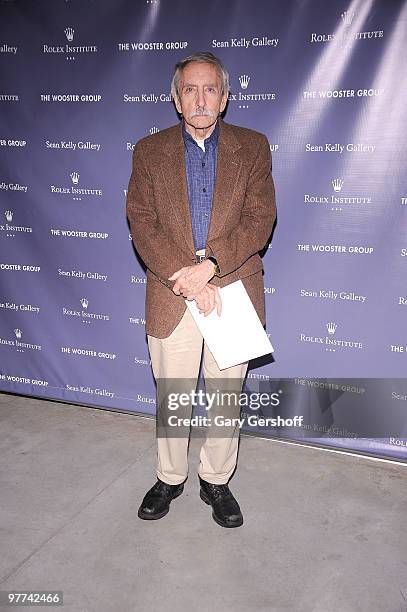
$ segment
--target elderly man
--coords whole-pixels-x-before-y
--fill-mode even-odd
[[[265,326],[265,309],[262,259],[259,254],[270,236],[276,215],[274,186],[271,174],[271,154],[267,138],[259,132],[226,123],[221,117],[227,103],[229,92],[229,76],[221,61],[210,52],[198,52],[177,63],[172,81],[171,92],[181,120],[178,124],[139,140],[134,147],[132,171],[128,188],[126,208],[134,245],[147,268],[146,303],[146,331],[153,373],[157,383],[157,423],[165,419],[169,389],[185,390],[188,384],[196,387],[203,347],[203,370],[206,392],[217,389],[217,382],[240,394],[248,366],[247,362],[221,370],[207,346],[185,301],[194,300],[202,316],[208,316],[213,310],[220,316],[222,307],[219,288],[241,279],[261,321]],[[239,427],[233,426],[214,433],[212,424],[200,451],[199,477],[201,499],[212,507],[213,520],[225,527],[237,527],[243,524],[242,512],[228,485],[237,463]],[[145,495],[138,512],[141,519],[159,519],[168,512],[171,501],[182,493],[188,473],[189,432],[168,434],[168,427],[166,433],[157,437],[157,481]],[[239,417],[240,407],[238,402],[229,409],[228,416]],[[182,417],[191,417],[192,403],[182,409]]]

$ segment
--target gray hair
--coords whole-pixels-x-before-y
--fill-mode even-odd
[[[171,93],[174,99],[179,97],[179,88],[182,71],[186,65],[192,62],[199,62],[213,64],[216,68],[221,81],[221,93],[229,92],[229,74],[220,59],[210,52],[196,52],[176,63],[174,73],[171,84]]]

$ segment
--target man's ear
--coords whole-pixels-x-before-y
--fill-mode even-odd
[[[177,110],[179,114],[182,114],[182,110],[179,98],[176,94],[175,97],[173,95],[173,99]]]
[[[172,98],[174,101],[175,107],[181,116],[182,114],[181,101],[179,98],[179,94],[175,88],[174,91],[170,92],[172,93]]]
[[[230,91],[227,91],[223,94],[220,107],[220,112],[221,114],[224,110],[226,106],[228,98],[229,92]]]

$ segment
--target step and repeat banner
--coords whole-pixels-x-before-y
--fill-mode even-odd
[[[268,333],[275,349],[273,356],[251,362],[245,388],[254,393],[272,384],[277,393],[291,398],[290,405],[280,402],[280,414],[318,413],[318,425],[311,433],[257,422],[254,434],[293,439],[304,438],[332,446],[406,459],[407,357],[407,198],[405,164],[407,109],[405,102],[407,1],[401,0],[283,0],[208,0],[199,8],[186,0],[0,0],[0,387],[3,391],[154,415],[156,395],[145,332],[145,269],[134,251],[125,209],[134,144],[140,139],[179,122],[169,91],[175,62],[195,51],[211,51],[221,58],[230,74],[231,92],[224,121],[260,131],[269,137],[279,219],[263,259]],[[343,414],[364,419],[352,431]],[[277,410],[260,408],[260,415],[266,416]],[[362,435],[366,422],[375,424]]]

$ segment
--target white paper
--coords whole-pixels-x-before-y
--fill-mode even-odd
[[[273,352],[273,348],[242,281],[238,280],[219,289],[222,302],[222,310],[220,318],[215,308],[207,317],[200,313],[195,300],[185,300],[186,304],[194,318],[209,348],[215,359],[220,370],[230,367]]]

